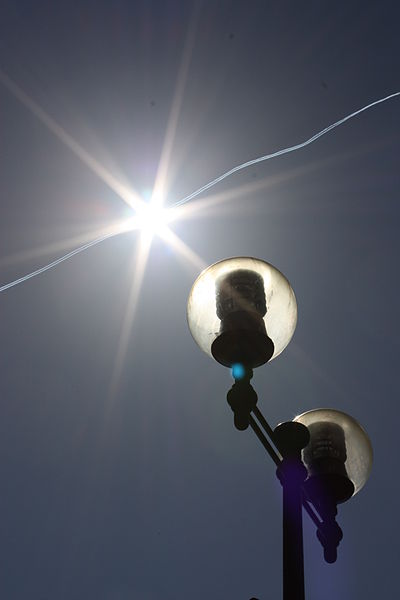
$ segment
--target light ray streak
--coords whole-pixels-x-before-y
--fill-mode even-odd
[[[361,148],[354,149],[317,160],[307,164],[291,168],[290,170],[265,177],[256,181],[248,182],[244,184],[212,195],[208,195],[191,203],[177,206],[172,205],[170,209],[174,221],[196,218],[206,218],[211,215],[224,214],[228,208],[231,212],[232,207],[226,207],[227,203],[239,198],[252,195],[256,192],[263,190],[268,190],[283,183],[291,181],[330,165],[348,161],[349,159],[376,150],[379,145],[374,143],[368,146],[363,145]],[[243,211],[247,210],[248,206],[242,203],[240,207]]]
[[[94,240],[92,240],[44,266],[39,268],[34,271],[0,287],[0,292],[5,291],[17,285],[49,270],[63,262],[84,251],[110,238],[120,234],[127,230],[125,226],[124,228],[118,228],[99,237]]]
[[[228,208],[226,204],[238,198],[245,196],[249,196],[259,191],[269,189],[284,182],[292,180],[303,175],[319,168],[321,164],[328,161],[325,159],[311,164],[294,168],[290,171],[272,176],[267,176],[255,182],[250,182],[222,192],[209,196],[187,205],[172,206],[171,210],[174,211],[174,220],[182,220],[191,219],[196,216],[201,217],[208,217],[212,214],[217,214],[216,208],[221,208],[221,213]],[[245,211],[248,207],[242,204],[240,208]]]
[[[160,204],[167,191],[166,186],[166,182],[169,171],[170,160],[174,142],[187,79],[195,38],[196,14],[193,14],[186,37],[181,61],[179,69],[175,91],[167,126],[164,142],[154,186],[153,195],[155,202]]]
[[[309,145],[335,128],[365,111],[383,102],[400,95],[399,91],[377,100],[361,108],[328,126],[305,141],[269,154],[250,160],[234,167],[196,190],[175,203],[171,206],[179,206],[188,202],[200,194],[214,186],[233,174],[251,166],[268,160],[303,148]]]
[[[8,267],[27,260],[38,259],[53,253],[65,252],[69,249],[77,245],[81,246],[95,239],[102,237],[107,233],[118,230],[121,231],[122,227],[120,222],[113,223],[113,225],[86,232],[66,239],[44,245],[28,250],[22,251],[0,258],[0,267]]]
[[[125,364],[128,347],[131,337],[134,318],[137,310],[141,289],[150,251],[153,236],[152,232],[145,231],[141,231],[139,240],[137,253],[134,264],[134,276],[122,326],[114,368],[110,383],[109,396],[111,403],[108,407],[110,411],[112,404],[112,400],[116,397],[122,372]],[[157,234],[191,264],[200,270],[204,269],[206,265],[204,261],[172,231],[165,225]]]
[[[0,82],[27,108],[66,146],[95,174],[113,191],[130,206],[136,210],[140,210],[144,203],[137,193],[132,189],[123,184],[113,175],[98,161],[79,144],[76,140],[39,106],[36,102],[2,71],[0,69]]]
[[[131,335],[134,317],[137,309],[140,292],[149,255],[151,244],[152,236],[142,232],[139,238],[136,257],[134,263],[134,274],[126,309],[122,325],[114,367],[109,390],[109,395],[112,400],[116,395],[118,388],[122,371],[125,363],[127,350]]]
[[[169,227],[165,227],[159,232],[159,236],[184,258],[191,264],[201,271],[207,266],[204,260],[196,253],[175,234]]]

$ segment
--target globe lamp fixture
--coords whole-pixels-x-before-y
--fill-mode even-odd
[[[297,319],[297,307],[295,295],[288,281],[280,271],[267,262],[253,258],[239,257],[220,261],[204,270],[195,281],[189,296],[187,312],[188,324],[193,337],[201,349],[221,364],[231,368],[238,363],[248,368],[254,368],[262,365],[278,356],[288,344],[295,330]]]
[[[308,472],[308,478],[306,483],[310,489],[314,487],[327,489],[337,503],[342,503],[357,493],[365,484],[371,471],[373,456],[372,446],[368,436],[359,423],[352,417],[341,411],[330,409],[316,409],[304,413],[296,417],[294,421],[303,424],[308,428],[310,435],[310,440],[308,444],[302,451],[302,458]]]
[[[257,405],[257,395],[250,382],[253,376],[253,369],[269,362],[281,354],[292,338],[297,323],[297,306],[294,292],[285,276],[276,268],[263,260],[247,257],[237,257],[220,261],[207,268],[199,275],[190,291],[187,308],[188,325],[194,340],[205,353],[224,366],[231,368],[234,382],[226,397],[234,415],[235,428],[245,430],[250,426],[277,467],[276,472],[283,488],[283,600],[305,600],[302,516],[303,508],[315,524],[318,538],[323,548],[325,560],[330,564],[337,560],[337,548],[344,534],[336,521],[337,505],[349,500],[364,486],[372,468],[372,446],[366,433],[353,417],[335,409],[316,409],[301,414],[292,421],[282,423],[273,430]]]

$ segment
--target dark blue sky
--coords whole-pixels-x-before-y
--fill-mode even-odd
[[[147,600],[280,598],[281,592],[281,490],[272,465],[251,432],[236,432],[225,396],[232,382],[229,372],[199,352],[186,325],[186,300],[199,270],[157,238],[152,247],[117,388],[110,389],[132,281],[137,234],[129,233],[109,240],[42,275],[0,294],[0,596],[8,600]],[[108,170],[144,194],[154,183],[184,55],[187,67],[167,178],[170,204],[236,164],[301,141],[366,103],[400,90],[399,4],[395,2],[141,1],[1,2],[0,69]],[[339,521],[345,531],[336,565],[326,565],[310,519],[304,517],[307,600],[367,600],[396,597],[399,535],[397,423],[399,328],[398,306],[400,102],[397,97],[357,117],[309,147],[234,175],[208,195],[243,189],[213,211],[201,211],[201,218],[178,221],[170,227],[207,264],[234,255],[254,256],[271,262],[289,278],[298,299],[299,321],[292,343],[276,361],[256,371],[253,381],[263,411],[273,426],[311,408],[334,407],[354,415],[370,434],[375,454],[371,478],[361,493],[340,509]],[[80,245],[76,240],[129,214],[125,203],[75,156],[4,84],[0,84],[0,286]]]

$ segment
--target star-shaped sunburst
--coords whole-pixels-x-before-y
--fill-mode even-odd
[[[169,208],[164,206],[164,198],[167,194],[167,177],[190,58],[194,32],[189,30],[184,50],[157,174],[150,201],[146,202],[133,188],[124,184],[89,153],[58,123],[49,115],[13,81],[0,70],[0,82],[23,104],[67,147],[94,173],[129,206],[132,212],[131,216],[100,231],[93,232],[82,238],[64,242],[64,248],[78,242],[83,245],[51,263],[0,288],[3,291],[51,268],[80,252],[110,237],[129,231],[138,231],[139,239],[137,246],[132,284],[122,327],[114,372],[111,384],[111,393],[115,393],[123,366],[136,308],[153,238],[158,236],[199,270],[205,267],[204,261],[171,230],[170,224],[174,221],[205,213],[209,216],[212,210],[219,209],[223,203],[236,196],[273,185],[277,182],[270,178],[261,180],[238,189],[201,200],[190,206],[186,203],[236,172],[258,163],[305,147],[347,121],[376,105],[400,95],[399,91],[373,102],[337,121],[301,143],[243,163],[231,169],[193,192]],[[30,254],[35,256],[62,248],[63,244],[57,244],[57,247],[40,249]],[[305,171],[304,167],[285,173],[284,180],[295,177]],[[313,162],[310,168],[315,168],[319,165]]]
[[[115,365],[110,388],[113,395],[116,391],[125,360],[126,353],[151,246],[154,237],[158,236],[178,253],[195,266],[197,272],[206,266],[204,261],[175,234],[169,226],[175,220],[187,215],[190,210],[186,206],[177,210],[164,206],[164,197],[169,164],[182,96],[182,82],[178,84],[172,107],[156,179],[150,200],[146,201],[131,187],[123,183],[93,156],[40,106],[13,81],[6,75],[0,71],[0,82],[23,104],[66,146],[119,197],[130,207],[132,215],[123,220],[74,240],[68,240],[56,246],[58,250],[79,243],[83,245],[31,274],[4,286],[4,290],[30,277],[40,273],[82,250],[113,236],[129,231],[137,232],[139,236],[134,263],[132,282],[126,309],[122,324]],[[46,254],[50,250],[48,247],[35,250],[34,255]]]

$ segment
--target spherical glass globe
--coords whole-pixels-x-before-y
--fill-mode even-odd
[[[217,262],[203,271],[196,280],[189,295],[187,310],[188,323],[192,336],[202,350],[222,364],[228,367],[239,364],[252,368],[262,365],[280,354],[292,338],[297,323],[297,307],[295,295],[288,281],[280,271],[267,262],[258,259],[246,257],[236,257]]]
[[[303,413],[293,420],[299,422],[308,427],[310,434],[310,441],[308,445],[302,452],[302,459],[307,468],[310,480],[322,477],[336,489],[337,495],[336,502],[343,502],[356,493],[363,487],[371,471],[373,456],[372,446],[368,436],[362,427],[355,419],[343,412],[331,409],[316,409]]]

